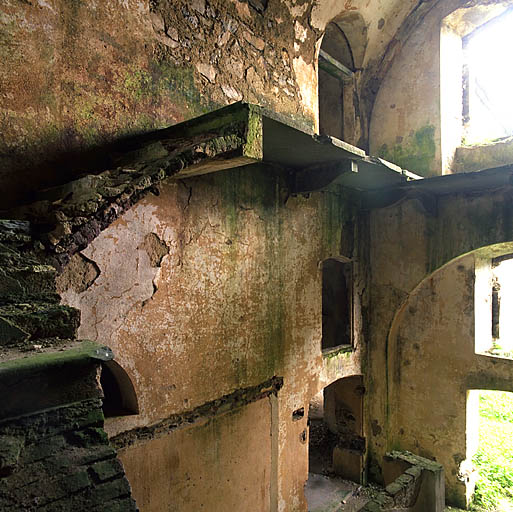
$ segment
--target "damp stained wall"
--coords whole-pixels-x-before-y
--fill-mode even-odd
[[[463,2],[459,0],[442,0],[416,21],[414,28],[405,39],[397,39],[396,44],[397,50],[387,69],[373,105],[369,131],[370,153],[381,157],[424,177],[479,170],[512,163],[508,144],[499,144],[495,147],[465,147],[463,143],[462,116],[462,73],[458,70],[462,65],[461,48],[461,37],[457,33],[463,33],[465,25],[478,26],[488,7],[492,13],[493,4],[501,4],[500,0],[488,2]],[[442,31],[444,18],[461,8],[459,21],[452,21],[450,35]],[[482,11],[472,10],[479,4],[483,4]]]
[[[203,509],[215,512],[230,510],[249,512],[267,509],[270,499],[272,466],[271,461],[271,408],[270,399],[263,399],[238,411],[232,412],[199,426],[178,431],[171,435],[148,441],[120,454],[125,470],[130,476],[134,497],[140,510],[170,510],[197,511]]]
[[[440,30],[443,17],[451,11],[444,5],[452,2],[442,2],[443,6],[438,6],[425,16],[418,27],[402,46],[384,79],[376,98],[370,124],[370,152],[395,163],[415,173],[427,177],[442,174],[441,147],[440,76]]]
[[[470,448],[466,422],[467,392],[474,389],[494,389],[511,390],[512,361],[474,353],[476,314],[486,314],[486,299],[475,291],[475,258],[487,259],[511,252],[511,186],[497,189],[470,193],[419,194],[371,211],[369,216],[370,246],[369,259],[370,275],[368,354],[366,375],[368,436],[370,478],[380,480],[382,455],[391,450],[408,450],[436,461],[444,465],[446,479],[446,496],[448,504],[464,507],[469,496],[466,478],[472,479],[467,453]]]
[[[393,326],[389,341],[391,362],[389,379],[389,426],[390,444],[400,450],[407,450],[438,462],[444,466],[446,479],[446,493],[449,503],[464,505],[466,491],[464,478],[472,476],[464,471],[472,466],[470,461],[462,466],[467,457],[467,391],[464,383],[474,363],[474,256],[470,255],[453,262],[436,273],[411,294]]]
[[[221,451],[210,471],[234,476],[233,459],[244,444],[249,446],[273,433],[273,458],[263,449],[257,463],[273,470],[254,474],[254,488],[271,487],[262,497],[258,510],[302,510],[305,506],[303,491],[308,469],[308,404],[312,396],[336,378],[361,373],[361,345],[356,335],[356,351],[323,360],[321,353],[321,261],[341,253],[342,227],[353,220],[355,198],[337,188],[306,197],[288,197],[283,176],[266,166],[252,165],[177,182],[165,181],[158,196],[148,196],[110,226],[80,256],[96,268],[98,275],[87,287],[72,261],[62,278],[64,301],[81,309],[82,321],[79,336],[108,344],[134,383],[141,413],[107,420],[106,428],[127,464],[127,474],[136,496],[160,496],[159,481],[151,473],[136,470],[135,459],[147,450],[150,457],[164,457],[159,447],[172,446],[181,460],[188,460],[193,467],[203,465],[200,452],[191,449],[181,436],[200,441],[207,427],[192,425],[185,435],[179,428],[155,440],[143,429],[172,416],[198,411],[210,402],[276,377],[283,377],[283,385],[276,397],[264,398],[242,408],[239,414],[212,420],[211,426],[226,425],[211,449],[219,444],[233,447]],[[170,493],[177,494],[190,471],[181,465]],[[254,421],[245,408],[260,410],[265,427]],[[162,504],[156,497],[148,502],[148,510],[161,510]],[[209,421],[207,406],[195,421]],[[210,504],[206,486],[200,502]],[[304,408],[304,416],[293,419],[293,412]],[[275,399],[273,414],[264,403]],[[90,266],[84,265],[81,273],[90,272]],[[229,441],[229,432],[238,433]],[[225,479],[219,485],[231,486]]]
[[[0,129],[3,135],[0,148],[1,180],[11,199],[3,208],[30,198],[30,193],[44,186],[69,180],[81,172],[90,172],[108,165],[97,148],[120,138],[171,125],[241,99],[262,104],[289,115],[308,125],[314,125],[316,104],[316,76],[313,65],[316,33],[306,30],[310,4],[293,7],[291,2],[270,2],[264,14],[238,0],[223,2],[216,0],[174,1],[122,0],[98,1],[38,0],[31,2],[7,0],[0,7],[0,33],[3,65],[0,70]]]

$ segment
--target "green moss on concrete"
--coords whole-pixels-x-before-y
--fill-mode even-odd
[[[328,351],[323,352],[323,358],[329,360],[336,358],[350,359],[354,351],[353,347],[350,345],[344,345],[342,346],[333,348]]]
[[[126,71],[123,82],[123,89],[127,94],[130,97],[134,100],[139,100],[144,97],[153,95],[152,93],[153,83],[152,76],[145,69],[134,69]]]
[[[378,156],[408,170],[423,176],[430,176],[438,174],[434,168],[434,160],[436,155],[435,132],[435,127],[432,125],[426,125],[415,132],[413,137],[403,144],[397,144],[391,147],[386,144],[382,145],[378,152]]]
[[[263,125],[262,116],[260,110],[250,105],[246,138],[246,142],[244,150],[244,154],[252,158],[259,159],[263,159]]]
[[[174,66],[168,63],[163,63],[153,62],[150,66],[149,72],[151,73],[154,90],[160,95],[169,97],[174,105],[181,111],[185,119],[196,117],[221,107],[221,106],[203,95],[196,85],[194,79],[194,72],[192,67]]]
[[[24,356],[21,354],[18,358],[0,362],[0,375],[4,375],[8,373],[14,373],[67,363],[71,363],[89,359],[94,359],[105,360],[112,359],[112,353],[96,343],[89,341],[77,342],[77,345],[67,350],[56,350],[40,353],[36,353]]]

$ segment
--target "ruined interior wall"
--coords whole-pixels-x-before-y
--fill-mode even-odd
[[[2,64],[0,74],[1,182],[7,194],[3,209],[29,197],[31,192],[45,185],[70,179],[78,173],[108,165],[94,148],[121,137],[170,125],[240,99],[265,105],[310,125],[314,124],[316,107],[316,76],[313,65],[316,33],[308,28],[307,18],[312,5],[271,0],[263,14],[244,1],[196,0],[192,2],[159,0],[114,0],[109,2],[56,0],[27,2],[7,0],[0,7],[0,28]]]
[[[441,45],[441,29],[444,18],[461,7],[471,8],[477,5],[499,4],[499,0],[463,2],[459,0],[441,0],[425,15],[406,41],[402,41],[379,89],[371,116],[369,136],[370,153],[380,156],[424,177],[434,176],[454,172],[467,172],[511,163],[505,144],[493,151],[458,151],[454,160],[454,151],[461,142],[460,120],[462,107],[453,106],[461,100],[462,78],[453,70],[462,64],[451,61],[454,57],[449,54],[455,49]],[[441,80],[456,81],[455,90],[451,90],[451,84],[441,85]],[[441,55],[440,51],[445,52],[445,61]]]
[[[389,380],[388,425],[391,446],[395,449],[407,450],[438,462],[444,466],[446,478],[446,491],[448,503],[465,505],[466,483],[460,478],[460,465],[466,459],[467,449],[466,424],[466,405],[467,395],[464,383],[468,370],[473,367],[474,351],[474,256],[470,255],[451,263],[432,276],[410,295],[390,334],[390,347],[389,358],[393,359]]]
[[[120,452],[120,456],[132,486],[134,497],[140,509],[146,511],[177,510],[195,512],[202,509],[218,512],[229,510],[252,512],[256,510],[269,510],[271,482],[271,400],[267,398],[198,426],[178,431],[172,434],[137,445]],[[149,475],[152,483],[148,485]]]
[[[80,272],[70,263],[66,290],[61,291],[64,301],[82,309],[81,337],[101,340],[110,347],[133,381],[139,399],[140,415],[109,420],[106,427],[111,436],[149,425],[172,415],[196,411],[206,403],[245,387],[258,385],[276,375],[284,378],[283,388],[278,393],[276,415],[271,424],[278,443],[274,460],[276,499],[299,510],[304,506],[303,487],[307,472],[307,410],[310,397],[318,392],[321,364],[321,261],[341,252],[341,227],[352,218],[350,199],[337,189],[304,197],[288,197],[283,179],[267,167],[254,165],[177,182],[169,181],[163,184],[159,196],[148,196],[103,232],[83,253]],[[249,429],[243,415],[233,417],[232,428],[245,433],[248,442],[261,435],[257,427]],[[156,485],[151,474],[137,472],[134,478],[143,478],[142,482],[132,481],[133,489]],[[169,440],[184,458],[196,457],[177,441]],[[231,472],[229,454],[224,452],[219,466]],[[347,366],[359,368],[359,354],[347,357]],[[305,416],[295,420],[292,412],[305,407]],[[233,439],[234,447],[243,441]]]
[[[317,122],[317,54],[325,26],[335,17],[351,43],[357,69],[354,105],[354,134],[348,134],[346,139],[367,149],[368,140],[368,117],[379,83],[374,84],[373,73],[379,66],[388,47],[397,47],[396,34],[416,5],[416,1],[385,0],[336,2],[332,0],[298,1],[194,0],[115,0],[107,2],[54,0],[27,2],[7,0],[0,7],[0,32],[4,65],[0,71],[0,128],[3,134],[0,150],[2,168],[0,179],[7,193],[4,208],[30,198],[32,192],[44,186],[66,181],[81,172],[105,169],[110,165],[105,153],[96,149],[123,137],[171,125],[238,100],[258,103],[295,118],[301,123],[315,127]],[[387,143],[390,149],[397,143],[396,137],[410,137],[403,131],[390,130],[390,116],[379,114],[373,151]],[[371,82],[372,98],[362,93],[362,85]],[[424,117],[411,129],[418,130],[432,120]],[[384,112],[392,102],[401,110],[401,100],[388,101],[386,93]],[[391,87],[405,76],[395,72]]]
[[[370,152],[425,177],[441,174],[441,124],[440,101],[440,28],[445,9],[437,7],[426,16],[418,28],[404,44],[388,71],[377,95],[370,123]]]
[[[458,481],[459,466],[466,456],[465,409],[467,389],[510,389],[511,361],[474,354],[474,264],[472,255],[465,259],[460,257],[474,251],[486,257],[511,252],[511,189],[506,187],[492,191],[482,191],[469,194],[456,193],[437,196],[425,194],[403,199],[387,207],[374,210],[370,213],[370,285],[368,354],[366,380],[367,396],[373,398],[366,401],[369,436],[368,440],[371,478],[380,480],[383,454],[395,448],[407,449],[428,457],[434,457],[445,466],[448,503],[465,506],[466,492],[464,484]]]

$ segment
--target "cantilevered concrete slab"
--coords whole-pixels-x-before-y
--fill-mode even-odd
[[[294,192],[308,192],[322,188],[335,181],[352,189],[371,190],[405,182],[408,177],[402,169],[381,159],[368,157],[363,150],[332,137],[318,135],[293,120],[255,105],[239,102],[186,122],[126,141],[119,148],[119,165],[126,165],[135,161],[139,164],[147,160],[148,164],[165,160],[170,161],[177,158],[183,160],[181,167],[174,175],[175,180],[255,163],[262,163],[280,167],[291,172],[291,186]],[[185,153],[191,151],[196,158],[182,158]]]
[[[513,184],[513,164],[480,171],[439,176],[415,181],[404,182],[384,187],[379,190],[375,189],[369,190],[365,197],[366,208],[381,208],[387,206],[407,197],[421,196],[425,198],[455,194],[468,194],[499,189]]]

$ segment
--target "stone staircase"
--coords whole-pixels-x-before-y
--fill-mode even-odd
[[[55,267],[45,264],[45,249],[31,234],[30,224],[25,221],[0,220],[0,397],[0,510],[57,512],[80,511],[131,512],[137,510],[122,466],[103,429],[102,392],[99,381],[101,363],[113,358],[112,351],[91,342],[76,340],[81,315],[77,309],[62,305],[56,290],[56,272]]]
[[[60,298],[56,291],[55,282],[56,272],[54,267],[40,263],[44,254],[30,234],[29,222],[21,221],[0,220],[0,346],[3,351],[7,349],[30,350],[59,345],[65,340],[75,340],[80,321],[80,311],[60,304]]]

